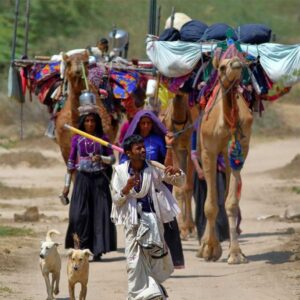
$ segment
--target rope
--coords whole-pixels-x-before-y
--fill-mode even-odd
[[[83,76],[83,78],[85,82],[86,89],[88,92],[89,88],[89,87],[86,75],[84,65],[82,61],[81,63],[82,70]]]
[[[189,129],[193,127],[194,125],[195,124],[190,124],[190,125],[178,131],[174,132],[174,133],[173,135],[175,139],[180,138],[178,137]]]

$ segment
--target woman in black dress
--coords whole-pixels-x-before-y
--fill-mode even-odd
[[[115,158],[111,149],[104,147],[97,143],[85,137],[78,135],[72,136],[71,149],[67,166],[67,172],[63,194],[66,198],[69,192],[70,180],[73,173],[76,172],[75,182],[71,199],[69,215],[69,224],[67,232],[65,245],[67,249],[74,247],[73,234],[75,233],[79,236],[81,249],[89,249],[93,252],[95,261],[100,261],[102,254],[116,250],[116,231],[115,226],[111,221],[110,217],[112,201],[109,187],[111,171],[111,164],[115,163]],[[98,114],[91,112],[80,116],[78,128],[90,134],[107,140],[103,133],[101,120]]]

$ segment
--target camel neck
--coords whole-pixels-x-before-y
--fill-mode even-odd
[[[172,119],[178,123],[183,123],[185,122],[187,117],[186,104],[185,102],[186,100],[183,95],[176,95],[174,99],[173,100],[173,110]]]
[[[68,80],[69,88],[69,93],[76,94],[80,94],[84,89],[85,91],[84,83],[82,79],[83,78],[73,78],[75,79],[70,79]]]
[[[69,100],[70,102],[71,118],[71,122],[72,126],[76,126],[77,124],[78,119],[79,115],[78,113],[79,101],[79,97],[83,88],[83,80],[80,78],[75,78],[77,79],[73,79],[69,80],[68,102]]]
[[[236,121],[237,103],[236,94],[237,92],[234,86],[232,89],[228,90],[224,89],[226,88],[221,88],[221,93],[223,101],[222,100],[223,105],[223,109],[224,119],[225,123],[232,129],[235,128],[237,120]]]

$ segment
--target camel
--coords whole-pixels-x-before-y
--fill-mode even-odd
[[[79,115],[78,111],[79,103],[79,97],[82,91],[87,89],[83,77],[83,68],[86,75],[88,74],[88,67],[89,55],[87,51],[80,53],[76,53],[69,56],[66,54],[63,55],[63,59],[65,63],[65,79],[68,83],[68,92],[67,99],[64,106],[57,115],[56,120],[56,141],[60,147],[63,158],[66,164],[70,153],[71,132],[64,128],[64,124],[69,124],[74,127],[77,127],[77,124]],[[96,104],[99,109],[99,114],[101,118],[104,131],[111,140],[115,140],[117,129],[111,126],[111,117],[105,108],[99,95],[96,87],[89,83],[87,88],[96,95]]]
[[[230,264],[238,264],[248,262],[241,250],[239,245],[236,225],[239,206],[241,187],[241,177],[240,172],[248,153],[253,119],[253,115],[238,88],[242,73],[243,63],[243,57],[232,44],[221,58],[215,53],[213,61],[213,65],[218,71],[218,82],[212,95],[215,95],[209,101],[199,129],[200,141],[200,148],[203,170],[207,185],[207,196],[205,204],[205,214],[207,218],[207,222],[204,235],[201,241],[198,256],[203,258],[208,261],[216,261],[221,257],[222,249],[216,235],[215,224],[218,208],[216,197],[216,167],[217,157],[221,152],[224,156],[226,165],[226,175],[227,189],[225,206],[229,222],[230,232],[230,243],[229,256],[227,262]],[[239,144],[242,151],[235,158],[233,150],[237,151]],[[228,148],[228,142],[231,142],[231,146],[236,148]],[[228,151],[232,155],[228,158]],[[232,53],[228,56],[224,55],[227,53]]]
[[[162,121],[165,125],[168,131],[173,132],[175,136],[175,139],[173,147],[173,161],[174,165],[182,169],[186,174],[187,179],[184,187],[179,189],[179,188],[174,187],[175,198],[176,198],[181,209],[181,213],[178,220],[180,229],[181,237],[184,240],[188,238],[190,234],[194,234],[195,227],[193,222],[191,201],[193,192],[193,166],[190,153],[191,153],[191,136],[193,129],[193,115],[189,107],[187,94],[183,93],[179,91],[169,105],[163,116]]]

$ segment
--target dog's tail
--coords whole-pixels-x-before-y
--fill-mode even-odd
[[[80,249],[80,239],[77,233],[74,233],[73,236],[74,245],[74,249]]]
[[[52,229],[48,231],[46,235],[46,241],[52,241],[52,238],[53,234],[61,235],[60,234],[60,232],[54,229]]]

